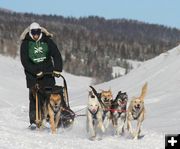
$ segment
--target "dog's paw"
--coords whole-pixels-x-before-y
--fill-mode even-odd
[[[52,134],[56,134],[57,132],[57,130],[52,130]]]
[[[130,129],[129,134],[132,136],[134,136],[134,132],[131,130]]]
[[[134,140],[138,140],[138,137],[136,136],[132,139]]]
[[[43,121],[40,127],[42,129],[44,129],[46,127],[46,123]]]
[[[100,141],[102,140],[102,137],[98,137],[97,140]]]
[[[117,127],[117,125],[113,124],[113,128],[116,129]]]
[[[137,140],[139,135],[137,132],[135,132],[131,135],[133,136],[133,140]]]
[[[94,141],[95,141],[96,137],[94,136],[93,136],[89,138],[89,140]]]
[[[40,128],[42,124],[42,122],[40,121],[36,121],[36,124],[37,128]]]
[[[105,129],[103,125],[101,129],[104,134],[105,130]]]
[[[124,132],[123,129],[116,129],[115,133],[117,134],[115,135],[122,136],[123,136]]]

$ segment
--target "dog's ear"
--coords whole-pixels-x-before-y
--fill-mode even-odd
[[[123,93],[123,98],[127,100],[128,100],[128,96],[126,92]]]
[[[111,86],[108,91],[111,92],[113,92],[111,90]]]
[[[117,94],[115,99],[114,102],[116,102],[120,93],[122,92],[120,91],[119,90],[118,94]]]
[[[92,92],[94,91],[90,91],[89,94],[89,95],[91,98],[95,98],[97,96]]]
[[[125,93],[127,100],[128,98],[128,96],[126,92]]]
[[[106,90],[100,89],[102,93],[103,92]]]
[[[121,93],[123,94],[127,96],[128,96],[126,92],[123,92],[125,93]]]
[[[98,94],[95,88],[91,86],[89,86],[92,90],[94,94],[98,97]]]
[[[92,93],[92,91],[88,91],[88,94],[91,95]]]

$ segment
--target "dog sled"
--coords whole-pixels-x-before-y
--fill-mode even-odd
[[[65,78],[61,75],[58,77],[63,79],[63,86],[56,85],[52,87],[47,87],[41,88],[35,87],[37,88],[36,91],[36,124],[38,128],[41,126],[42,122],[43,113],[42,108],[38,99],[38,97],[37,93],[42,91],[45,96],[45,98],[47,101],[51,94],[58,94],[62,97],[61,112],[60,118],[59,122],[58,127],[68,128],[68,127],[72,126],[72,125],[74,121],[75,115],[74,111],[70,108],[68,92],[67,85]],[[44,76],[51,76],[54,74],[51,72],[48,72],[44,73]],[[47,121],[49,121],[49,117],[48,116]],[[38,80],[37,83],[38,85]]]

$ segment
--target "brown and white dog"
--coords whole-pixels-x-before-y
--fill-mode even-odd
[[[104,124],[106,129],[107,129],[111,120],[111,110],[110,112],[112,102],[113,100],[113,96],[111,91],[110,89],[106,91],[103,90],[101,93],[101,98],[100,98],[102,103],[103,111],[103,122]]]
[[[47,117],[49,116],[50,123],[51,129],[51,130],[53,134],[57,132],[57,129],[59,125],[60,121],[61,110],[62,106],[61,107],[62,103],[62,99],[63,100],[61,95],[60,94],[56,94],[52,93],[52,95],[51,93],[48,101],[47,99],[47,101],[44,105],[44,120],[42,121],[46,121]]]
[[[99,93],[96,91],[94,87],[90,86],[90,87],[95,95],[97,96],[98,100],[100,103],[102,107],[103,111],[103,117],[102,115],[103,119],[103,122],[105,126],[105,128],[108,128],[109,124],[111,120],[111,114],[110,110],[112,101],[113,101],[113,97],[112,92],[110,89],[106,91],[104,90],[103,90]]]
[[[138,139],[139,136],[141,131],[141,126],[144,119],[145,114],[144,99],[145,96],[147,92],[147,84],[146,82],[142,88],[141,95],[138,97],[134,97],[130,103],[128,108],[127,115],[127,128],[131,134],[132,136],[133,134],[134,139]],[[137,120],[137,126],[135,131],[133,132],[131,121],[133,120]]]
[[[103,124],[103,122],[102,117],[103,113],[101,105],[98,100],[96,95],[91,91],[90,90],[88,97],[87,115],[87,119],[86,124],[87,132],[89,133],[91,141],[92,139],[93,141],[96,137],[97,132],[97,128],[99,128],[103,133],[105,130]]]

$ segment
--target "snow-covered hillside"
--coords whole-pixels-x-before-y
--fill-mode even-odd
[[[132,71],[127,75],[123,77],[95,86],[96,89],[107,89],[111,88],[115,96],[119,90],[126,91],[129,96],[129,101],[134,96],[138,96],[140,93],[142,85],[146,82],[148,82],[148,94],[145,99],[146,113],[146,118],[143,124],[142,132],[145,136],[139,140],[131,140],[126,135],[121,137],[116,137],[109,133],[105,134],[101,141],[89,141],[86,132],[85,117],[79,117],[75,119],[74,125],[71,130],[66,130],[60,129],[57,135],[52,135],[48,129],[43,131],[31,131],[27,128],[29,124],[28,117],[28,91],[25,84],[25,78],[22,67],[19,60],[14,60],[6,57],[0,56],[0,66],[1,70],[0,75],[0,116],[1,114],[0,123],[0,148],[5,149],[30,149],[43,148],[57,149],[61,148],[66,149],[82,149],[87,148],[91,149],[94,148],[102,149],[100,148],[109,149],[153,149],[164,149],[164,133],[176,133],[180,132],[180,74],[180,47],[176,47],[168,52],[146,62],[136,69]],[[91,83],[91,79],[83,77],[78,77],[63,72],[68,84],[71,103],[71,106],[75,111],[86,107],[87,101],[87,93],[88,87]],[[83,114],[86,111],[82,111]]]
[[[112,69],[112,74],[113,78],[116,78],[118,76],[122,76],[126,74],[126,69],[122,67],[118,66],[113,66]],[[132,69],[134,69],[140,67],[140,65],[144,62],[130,60],[126,60],[129,65],[131,65]]]
[[[145,120],[144,127],[153,130],[164,133],[175,133],[180,132],[180,105],[179,107],[180,101],[180,46],[175,48],[165,53],[164,53],[157,57],[148,61],[144,62],[141,67],[133,70],[125,76],[111,81],[98,86],[97,88],[106,88],[111,87],[115,94],[120,90],[126,91],[128,93],[129,97],[138,96],[140,93],[142,85],[146,82],[148,82],[148,94],[145,100],[145,104],[147,105],[147,119]]]

